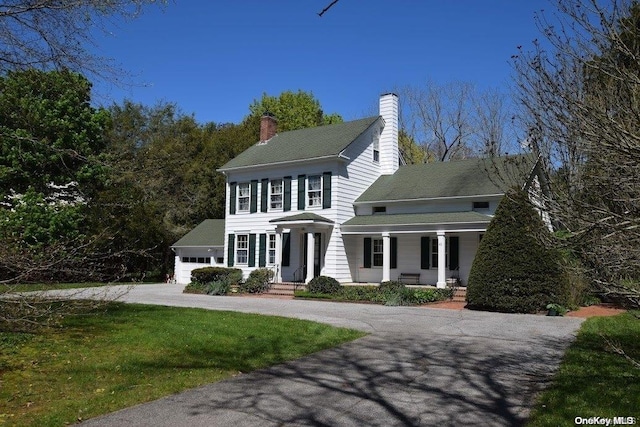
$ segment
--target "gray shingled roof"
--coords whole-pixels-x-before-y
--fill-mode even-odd
[[[171,246],[174,247],[203,247],[224,246],[224,239],[225,219],[208,219],[205,220]]]
[[[284,132],[273,137],[265,143],[258,143],[252,146],[218,169],[222,171],[251,166],[265,165],[327,157],[338,155],[353,141],[379,119],[379,115],[354,121]]]
[[[331,220],[316,214],[307,212],[302,213],[284,217],[275,219],[268,221],[272,223],[283,222],[308,221],[322,222],[329,223],[335,223]]]
[[[498,194],[503,194],[506,187],[501,177],[512,184],[523,184],[525,179],[524,175],[530,174],[534,164],[530,156],[510,156],[493,159],[473,159],[402,166],[392,175],[380,176],[355,202],[360,203],[401,200],[428,199]]]
[[[464,212],[421,213],[411,214],[393,214],[363,215],[354,217],[343,223],[343,226],[372,226],[395,225],[411,225],[434,224],[476,223],[489,223],[492,217],[473,211],[466,211]]]

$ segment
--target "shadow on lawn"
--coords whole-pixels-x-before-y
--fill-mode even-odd
[[[498,425],[514,426],[523,425],[533,401],[534,395],[549,378],[568,342],[540,336],[539,342],[531,341],[526,342],[463,337],[436,336],[422,342],[407,336],[369,336],[343,346],[216,384],[209,395],[206,389],[199,389],[199,398],[186,405],[189,412],[183,425],[190,425],[189,417],[213,416],[247,422],[246,413],[255,425],[302,425],[317,426],[340,425]]]

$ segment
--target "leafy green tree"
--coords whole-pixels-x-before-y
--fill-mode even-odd
[[[288,91],[282,92],[278,97],[267,95],[265,92],[260,100],[256,100],[249,106],[250,116],[259,117],[268,112],[274,115],[278,121],[278,131],[281,132],[329,124],[339,123],[343,121],[341,116],[336,113],[325,115],[318,100],[310,93],[300,90],[297,92]]]
[[[416,144],[415,139],[402,129],[399,129],[398,142],[400,152],[406,163],[407,164],[419,164],[426,163],[428,159],[427,154],[423,148]]]
[[[46,72],[34,70],[8,73],[5,77],[0,77],[0,197],[7,203],[11,203],[5,198],[13,192],[20,194],[31,188],[48,197],[60,192],[56,187],[75,182],[83,191],[89,191],[100,177],[102,170],[100,163],[93,161],[104,147],[104,132],[109,123],[109,114],[103,110],[97,110],[90,105],[91,83],[81,75],[67,71]]]
[[[0,260],[0,281],[48,279],[58,277],[58,273],[66,270],[65,277],[70,275],[67,261],[76,256],[70,254],[78,247],[86,247],[84,239],[88,232],[84,219],[85,205],[103,185],[104,168],[98,158],[104,144],[103,133],[109,122],[108,112],[90,107],[91,84],[81,75],[67,71],[46,72],[35,70],[10,72],[0,79],[0,203],[0,234],[3,244]]]
[[[526,193],[517,189],[509,193],[502,199],[488,228],[482,239],[470,272],[467,291],[468,307],[492,311],[527,313],[543,310],[549,302],[565,305],[568,297],[566,287],[563,281],[559,253],[545,246],[542,238],[548,233],[539,215],[530,202]]]

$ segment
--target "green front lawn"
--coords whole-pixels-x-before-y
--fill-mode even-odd
[[[218,311],[114,303],[99,312],[65,319],[63,328],[50,330],[40,335],[0,333],[0,425],[58,426],[106,413],[253,370],[303,356],[363,336],[363,333],[302,320]]]
[[[576,340],[567,351],[552,385],[544,392],[535,406],[529,424],[531,426],[573,426],[576,417],[588,418],[593,417],[609,418],[618,417],[635,417],[635,424],[640,424],[640,367],[623,355],[616,352],[613,347],[621,348],[626,355],[640,364],[640,325],[639,312],[627,313],[612,317],[595,317],[587,320],[583,323]]]

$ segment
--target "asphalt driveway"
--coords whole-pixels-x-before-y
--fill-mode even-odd
[[[247,312],[295,317],[363,330],[371,334],[347,344],[293,361],[195,389],[86,421],[82,426],[274,426],[291,425],[314,426],[393,426],[398,425],[451,426],[455,425],[512,426],[523,425],[536,394],[547,382],[583,319],[434,309],[241,297],[216,297],[182,294],[182,285],[140,285],[121,297],[123,301],[143,303]]]

